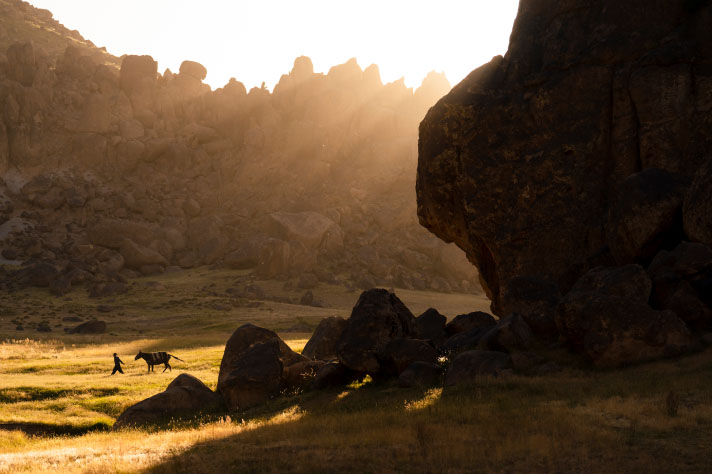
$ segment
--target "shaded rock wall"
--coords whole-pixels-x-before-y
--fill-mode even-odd
[[[551,280],[566,292],[587,269],[602,264],[647,263],[660,248],[670,248],[683,238],[680,200],[657,199],[641,192],[641,202],[617,204],[618,188],[630,175],[653,167],[667,174],[661,181],[674,183],[681,194],[708,157],[712,139],[712,8],[709,1],[580,1],[522,0],[513,30],[508,53],[475,70],[430,110],[421,125],[417,184],[418,212],[421,224],[447,242],[455,242],[479,269],[484,288],[493,301],[493,311],[501,315],[506,284],[515,276],[532,275]],[[608,223],[611,208],[640,210],[629,217],[642,221]],[[630,229],[634,234],[632,243],[616,247],[620,240],[614,229]],[[655,240],[654,232],[678,232],[677,238]]]

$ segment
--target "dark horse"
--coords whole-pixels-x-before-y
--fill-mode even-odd
[[[163,372],[167,369],[173,371],[169,363],[170,358],[174,358],[180,361],[184,362],[183,360],[177,357],[166,352],[157,352],[145,353],[140,350],[134,359],[137,360],[141,358],[145,360],[148,366],[148,370],[149,372],[154,370],[154,366],[158,364],[164,364],[165,366]]]

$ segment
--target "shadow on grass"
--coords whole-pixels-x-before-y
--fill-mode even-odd
[[[196,444],[149,469],[149,473],[280,472],[607,472],[666,472],[712,472],[712,439],[708,435],[712,425],[712,373],[710,369],[711,351],[682,358],[608,371],[569,371],[555,375],[483,380],[476,385],[435,391],[397,388],[394,382],[372,383],[354,390],[345,388],[278,398],[251,410],[230,414],[232,423],[246,428],[226,431],[225,437],[198,438]],[[664,399],[672,389],[682,395],[684,414],[673,418],[664,412]]]
[[[227,415],[232,423],[239,426],[251,427],[222,439],[213,439],[196,444],[186,451],[172,457],[146,471],[150,473],[249,472],[273,471],[276,464],[278,471],[291,471],[290,465],[294,460],[293,455],[301,450],[288,439],[301,431],[316,428],[321,436],[328,438],[332,435],[330,428],[334,422],[347,429],[350,421],[358,419],[363,412],[375,409],[385,410],[392,416],[404,416],[405,407],[426,397],[430,389],[401,389],[394,387],[393,383],[371,383],[355,389],[344,387],[302,393],[297,395],[279,397],[264,404],[244,411],[203,416],[199,419],[171,422],[170,428],[197,428],[207,422],[225,420]],[[259,446],[260,453],[254,461],[240,455],[230,446]],[[316,464],[308,463],[303,466],[306,472],[323,471],[334,471],[326,466],[315,468],[322,461],[314,459]],[[295,418],[282,422],[273,420],[286,413],[296,414]],[[328,426],[319,426],[324,416],[328,421]],[[355,464],[354,469],[360,472],[364,465]],[[375,458],[366,463],[380,462]],[[151,431],[160,427],[154,425]],[[343,465],[336,470],[343,471]]]
[[[11,431],[20,431],[29,436],[80,436],[92,432],[109,431],[111,427],[108,423],[101,422],[86,426],[66,425],[60,425],[45,423],[28,423],[22,422],[20,423],[0,423],[0,430]]]

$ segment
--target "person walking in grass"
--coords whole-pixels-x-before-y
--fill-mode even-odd
[[[113,353],[114,363],[114,367],[112,372],[111,375],[114,375],[117,371],[122,374],[124,373],[121,367],[121,363],[125,365],[117,355],[117,353]]]

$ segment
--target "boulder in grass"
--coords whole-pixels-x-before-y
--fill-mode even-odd
[[[413,387],[429,387],[438,385],[442,382],[443,369],[437,364],[427,362],[417,361],[409,365],[399,376],[398,380],[399,386],[406,388]]]
[[[466,385],[473,384],[483,377],[495,377],[508,374],[513,368],[511,357],[506,353],[494,351],[473,350],[464,352],[455,357],[447,371],[445,378],[445,386]]]
[[[382,353],[388,344],[394,339],[416,335],[416,324],[414,316],[395,294],[383,289],[372,289],[363,292],[357,302],[347,323],[337,349],[337,355],[342,364],[354,371],[374,375],[378,374],[382,369],[378,355]]]
[[[382,367],[386,373],[399,374],[403,372],[408,366],[415,362],[424,362],[433,364],[437,363],[438,354],[434,347],[426,341],[407,338],[398,338],[390,341],[387,345],[382,353],[379,357]]]
[[[311,386],[319,370],[326,365],[326,362],[318,360],[308,360],[310,361],[301,362],[285,367],[282,374],[282,385],[284,389],[293,391],[296,390],[306,390]]]
[[[440,346],[444,343],[447,336],[445,329],[447,318],[443,315],[433,308],[430,308],[416,318],[417,329],[418,337],[421,339],[431,340],[436,346]]]
[[[303,355],[311,359],[315,359],[328,361],[336,358],[337,346],[346,325],[346,319],[334,316],[323,319],[316,328],[312,336],[306,344],[302,352]]]
[[[640,265],[628,265],[623,267],[596,268],[584,275],[561,301],[557,310],[557,326],[571,348],[585,356],[596,367],[617,367],[623,365],[682,354],[694,348],[694,341],[686,324],[671,311],[656,311],[647,304],[651,289],[651,282]]]
[[[358,375],[339,362],[329,362],[320,368],[317,372],[312,382],[312,388],[319,390],[331,387],[337,387],[346,385],[356,379]]]
[[[237,329],[227,342],[220,369],[217,389],[224,399],[228,408],[232,410],[248,408],[264,402],[278,395],[285,387],[285,371],[292,365],[310,361],[309,359],[293,351],[272,331],[249,324],[246,324]]]
[[[460,315],[458,315],[445,326],[446,333],[450,336],[477,328],[484,327],[493,327],[496,323],[494,317],[487,313],[479,311],[469,313]]]
[[[498,321],[497,325],[489,330],[482,338],[479,343],[480,349],[510,352],[518,350],[530,350],[535,344],[535,338],[529,326],[521,316],[517,314],[512,314]]]
[[[119,416],[114,425],[115,430],[127,427],[166,422],[173,418],[188,417],[194,417],[200,414],[211,413],[223,409],[223,401],[219,394],[215,393],[197,378],[188,374],[181,374],[169,384],[165,391],[144,400],[128,408]]]
[[[102,334],[106,332],[107,325],[105,321],[95,320],[88,321],[80,324],[68,331],[71,334]]]

